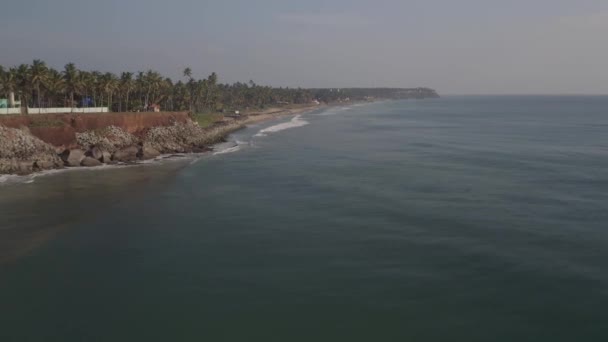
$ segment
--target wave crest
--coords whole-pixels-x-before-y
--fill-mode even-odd
[[[308,125],[310,123],[303,119],[301,115],[297,115],[289,121],[266,128],[261,130],[255,135],[256,137],[267,136],[267,134],[282,131],[288,129],[304,126]]]

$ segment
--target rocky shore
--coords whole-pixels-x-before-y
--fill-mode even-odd
[[[76,145],[65,148],[51,145],[32,135],[27,127],[11,128],[0,125],[0,174],[16,174],[23,175],[46,170],[80,166],[93,167],[105,164],[130,163],[158,158],[161,154],[182,153],[200,153],[212,150],[212,145],[222,142],[227,135],[249,124],[278,117],[284,115],[297,114],[312,108],[301,108],[260,113],[220,122],[204,129],[194,121],[176,122],[169,126],[152,127],[132,134],[116,126],[109,126],[99,129],[76,133]]]
[[[0,126],[0,174],[27,174],[32,172],[58,168],[63,166],[63,162],[57,153],[54,147],[31,135],[27,129],[13,129]]]

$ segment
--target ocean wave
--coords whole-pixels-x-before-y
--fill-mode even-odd
[[[236,139],[236,140],[218,144],[213,147],[214,152],[213,155],[219,155],[231,153],[236,152],[241,150],[243,146],[246,147],[254,146],[252,141],[245,141]]]
[[[238,145],[233,147],[232,147],[221,150],[213,153],[213,155],[219,155],[223,154],[232,153],[240,150],[240,146]]]
[[[292,120],[263,129],[258,132],[254,137],[261,137],[266,136],[270,133],[273,133],[293,128],[305,126],[309,124],[309,121],[303,120],[301,115],[296,115]]]
[[[36,172],[28,175],[0,175],[0,186],[16,184],[29,184],[34,183],[37,178],[50,176],[62,173],[71,172],[89,172],[102,171],[112,169],[127,168],[140,166],[148,166],[178,161],[186,159],[192,159],[196,160],[202,157],[205,154],[164,154],[154,159],[142,161],[138,161],[131,163],[107,164],[103,164],[99,166],[91,167],[86,167],[82,166],[48,170]]]
[[[230,141],[214,145],[213,148],[214,152],[213,155],[218,155],[235,152],[239,150],[240,149],[239,145],[239,141],[235,141]]]
[[[23,183],[32,182],[33,180],[31,176],[7,175],[0,175],[0,186],[5,185],[16,183]]]
[[[98,171],[105,170],[109,168],[118,168],[131,166],[133,165],[112,165],[102,164],[104,165],[93,167],[72,167],[59,169],[55,169],[43,171],[38,172],[26,175],[0,175],[0,186],[4,185],[17,184],[30,184],[35,182],[36,178],[49,176],[61,173],[69,172],[82,171]]]

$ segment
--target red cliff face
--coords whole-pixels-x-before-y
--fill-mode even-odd
[[[75,133],[79,133],[98,129],[110,126],[117,126],[130,133],[135,134],[145,131],[153,127],[173,125],[175,122],[184,123],[190,120],[188,113],[184,112],[162,112],[158,113],[146,112],[141,112],[137,113],[70,114],[15,115],[0,116],[0,125],[13,128],[28,127],[31,134],[48,143],[57,146],[71,146],[76,144],[76,140]]]

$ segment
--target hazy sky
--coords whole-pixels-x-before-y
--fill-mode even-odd
[[[38,57],[56,68],[74,61],[80,68],[113,71],[155,69],[172,78],[180,77],[184,66],[191,66],[196,76],[204,76],[216,70],[223,82],[254,80],[258,83],[283,86],[324,87],[360,86],[430,86],[445,94],[608,93],[608,0],[380,0],[370,1],[348,0],[224,0],[220,1],[178,0],[17,0],[3,3],[0,15],[0,64],[7,66],[24,63]]]

